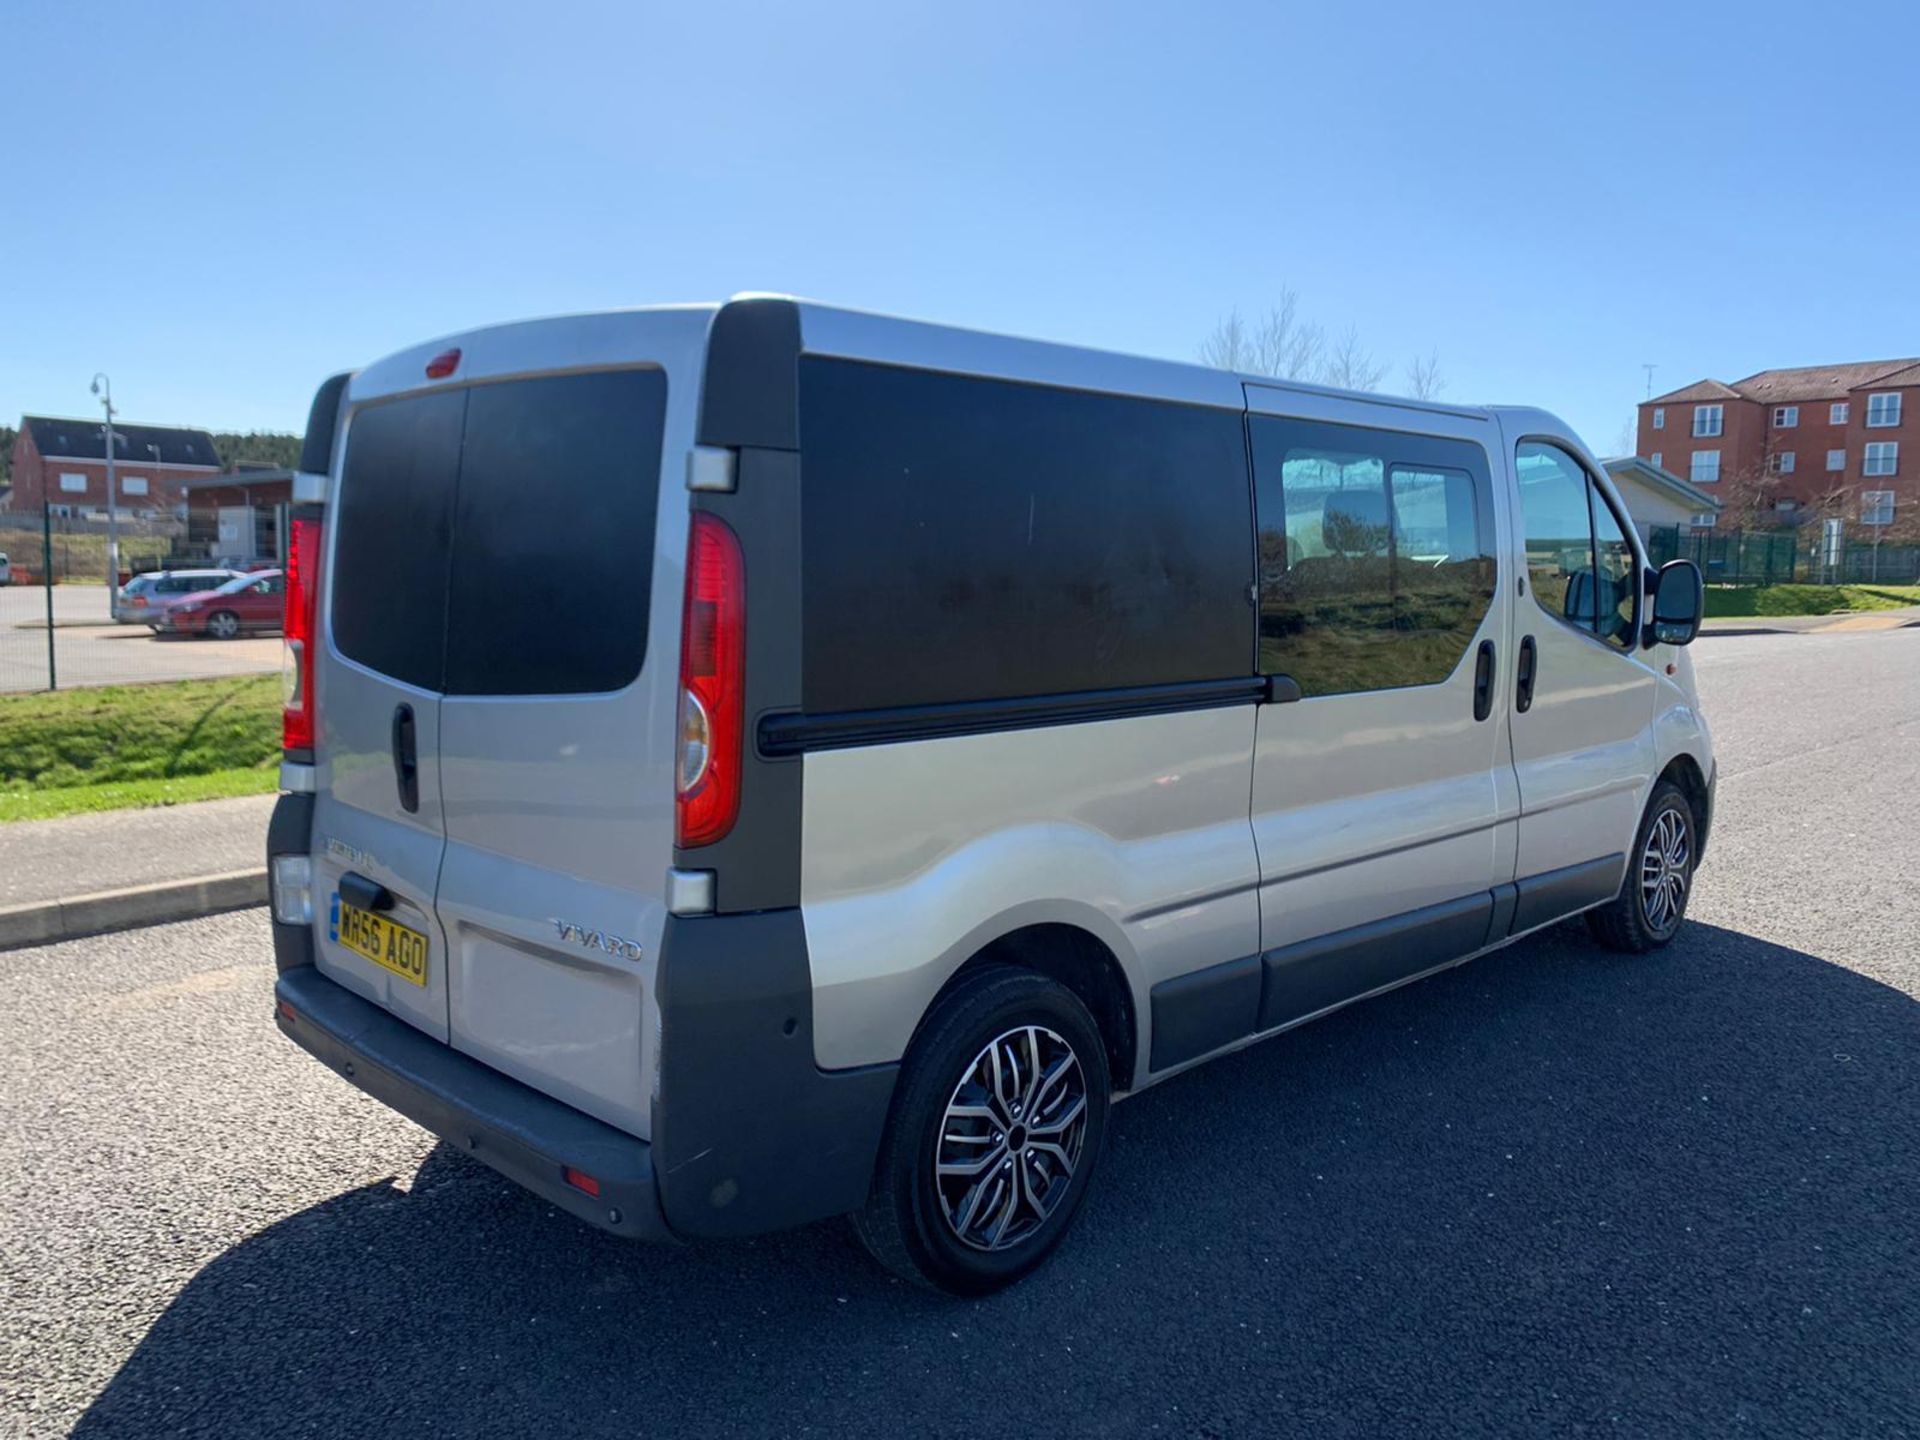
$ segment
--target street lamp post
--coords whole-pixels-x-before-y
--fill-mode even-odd
[[[114,409],[111,398],[110,378],[103,373],[96,373],[91,384],[92,393],[101,399],[105,416],[103,448],[105,453],[107,501],[109,526],[107,552],[107,595],[111,620],[117,602],[119,561],[117,538],[117,493],[114,438],[112,428]]]

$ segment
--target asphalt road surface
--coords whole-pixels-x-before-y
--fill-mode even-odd
[[[1722,754],[1721,809],[1688,932],[1665,955],[1633,960],[1600,952],[1577,923],[1180,1078],[1118,1108],[1102,1184],[1055,1263],[1006,1295],[969,1304],[915,1292],[870,1267],[839,1224],[747,1242],[674,1249],[627,1246],[571,1222],[364,1098],[279,1038],[269,1019],[267,924],[258,911],[0,957],[0,1432],[111,1435],[1249,1434],[1920,1435],[1920,630],[1878,634],[1709,639],[1696,651]]]
[[[106,619],[107,596],[105,586],[54,586],[55,673],[60,689],[277,671],[281,664],[282,641],[276,633],[223,642],[189,637],[156,637],[143,626],[115,624]],[[0,587],[0,692],[48,689],[46,592],[39,587]]]

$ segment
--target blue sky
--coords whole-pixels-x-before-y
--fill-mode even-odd
[[[1611,454],[1656,361],[1655,389],[1777,365],[1920,353],[1920,297],[1910,254],[1920,217],[1912,107],[1920,6],[1871,0],[1821,8],[1719,3],[1217,4],[626,3],[213,5],[11,0],[0,121],[9,197],[0,235],[0,413],[89,413],[88,377],[109,370],[125,419],[297,431],[317,380],[417,340],[492,320],[772,289],[961,324],[1184,359],[1229,308],[1257,311],[1290,285],[1306,313],[1335,330],[1352,324],[1398,381],[1411,355],[1438,350],[1450,398],[1545,404]]]

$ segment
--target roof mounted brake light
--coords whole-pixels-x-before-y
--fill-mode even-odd
[[[445,378],[454,373],[460,363],[462,352],[456,347],[444,351],[437,355],[427,364],[425,372],[428,378],[435,379]]]

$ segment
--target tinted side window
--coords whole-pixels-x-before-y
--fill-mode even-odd
[[[473,387],[468,400],[455,514],[451,575],[445,598],[447,694],[558,694],[617,690],[637,678],[645,653],[666,397],[665,372],[647,369],[540,378]]]
[[[1483,451],[1467,442],[1255,415],[1251,420],[1260,528],[1260,661],[1263,672],[1290,676],[1308,697],[1438,683],[1449,676],[1464,656],[1492,600],[1495,571],[1491,540],[1490,484]]]
[[[1606,500],[1580,463],[1556,445],[1527,441],[1517,448],[1516,464],[1531,583],[1536,602],[1551,615],[1596,634],[1622,650],[1633,650],[1637,636],[1639,568],[1635,551]]]
[[[1517,448],[1516,462],[1530,583],[1536,603],[1552,615],[1586,629],[1594,628],[1596,588],[1593,583],[1592,531],[1585,473],[1569,455],[1553,446],[1528,441]]]
[[[339,495],[330,605],[333,640],[341,653],[376,671],[426,689],[439,689],[443,667],[447,577],[453,503],[467,393],[455,389],[363,408],[351,418]]]
[[[1233,412],[811,357],[801,360],[804,705],[816,713],[1056,694],[1243,676],[1251,672],[1253,539],[1241,416]]]

